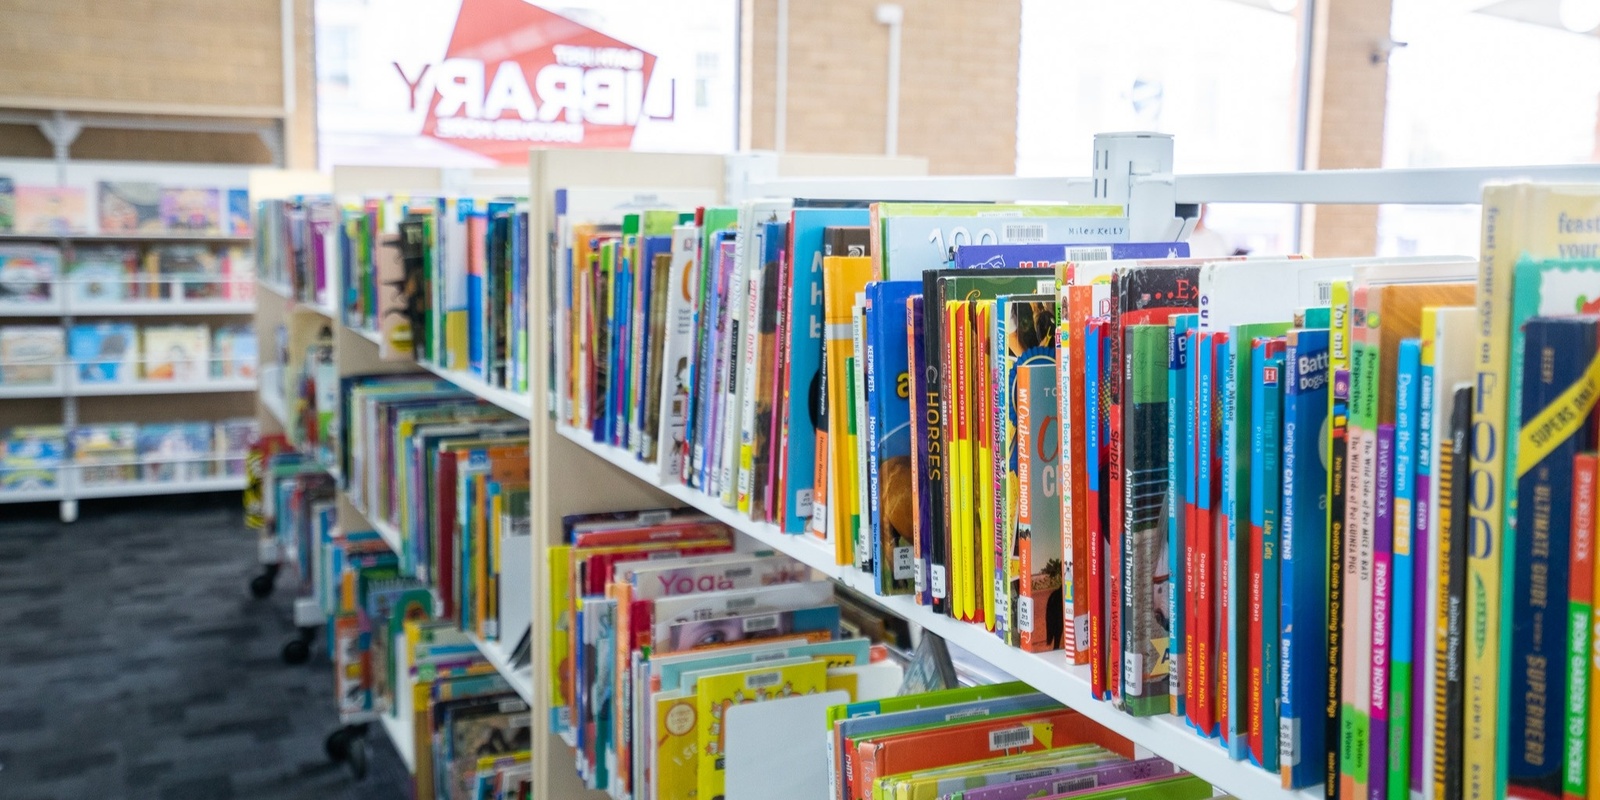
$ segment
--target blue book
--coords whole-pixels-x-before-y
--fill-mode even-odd
[[[1514,467],[1520,501],[1515,508],[1517,536],[1511,546],[1510,652],[1502,655],[1503,672],[1509,673],[1511,703],[1501,731],[1509,737],[1505,782],[1510,795],[1560,797],[1564,789],[1563,753],[1568,640],[1566,634],[1572,517],[1573,458],[1592,442],[1592,393],[1587,404],[1562,394],[1585,385],[1597,363],[1597,318],[1589,317],[1533,317],[1517,335],[1523,336],[1522,388],[1520,408],[1515,410],[1521,444]]]
[[[1414,508],[1420,401],[1421,341],[1416,338],[1405,338],[1399,344],[1396,376],[1392,532],[1392,582],[1390,624],[1389,774],[1385,777],[1390,791],[1409,792],[1411,765],[1413,630],[1416,617],[1425,614],[1426,602],[1418,604],[1414,571]]]
[[[953,257],[948,266],[959,269],[988,269],[1049,267],[1058,262],[1139,259],[1184,258],[1189,257],[1189,247],[1187,242],[1130,242],[1126,243],[1094,244],[1025,243],[1005,244],[969,244],[953,248]]]
[[[1323,712],[1328,699],[1326,672],[1327,519],[1326,515],[1327,467],[1321,432],[1328,417],[1328,331],[1324,329],[1299,329],[1289,332],[1286,343],[1282,447],[1282,489],[1279,561],[1280,579],[1279,770],[1293,790],[1321,783],[1325,777]]]
[[[879,281],[866,285],[865,331],[866,347],[867,440],[870,536],[875,555],[872,566],[879,594],[905,594],[913,589],[912,532],[909,520],[884,519],[883,497],[908,497],[912,490],[910,462],[911,457],[909,363],[905,307],[908,299],[921,293],[921,281]]]
[[[790,311],[788,362],[787,452],[783,529],[786,533],[803,533],[810,522],[815,491],[816,441],[816,423],[823,397],[820,383],[823,352],[822,260],[824,251],[824,232],[827,227],[866,226],[870,224],[870,211],[864,208],[797,208],[792,212],[791,225],[790,282],[787,289]]]
[[[1263,337],[1252,341],[1250,512],[1250,606],[1249,701],[1249,749],[1252,762],[1272,773],[1278,770],[1277,651],[1280,635],[1278,598],[1278,520],[1281,498],[1281,410],[1284,337]]]
[[[480,378],[486,377],[487,355],[485,330],[486,316],[485,312],[488,299],[488,286],[486,280],[487,264],[478,263],[476,269],[468,268],[466,278],[468,337],[468,359],[470,372]],[[487,237],[489,233],[485,224],[482,234]],[[483,216],[485,212],[479,211],[476,216]],[[472,250],[470,242],[467,249]]]
[[[1188,445],[1194,411],[1189,368],[1190,331],[1198,328],[1198,314],[1181,314],[1172,316],[1168,331],[1167,457],[1169,465],[1166,501],[1169,581],[1173,589],[1167,593],[1170,636],[1169,650],[1171,662],[1169,687],[1172,713],[1185,716],[1184,670],[1186,625],[1183,610],[1187,595],[1186,530],[1188,502],[1193,493],[1190,484],[1193,451]]]
[[[1089,497],[1088,512],[1090,516],[1089,536],[1100,542],[1104,542],[1107,534],[1102,498],[1108,488],[1103,485],[1102,440],[1103,435],[1102,422],[1105,410],[1102,406],[1102,367],[1104,318],[1090,318],[1085,331],[1085,472]],[[1104,645],[1106,636],[1105,613],[1108,600],[1104,577],[1084,576],[1091,581],[1091,643],[1100,642],[1099,653],[1091,651],[1092,671],[1101,671],[1102,691],[1093,692],[1103,699],[1110,700],[1109,685],[1120,670],[1108,670],[1106,663],[1108,650]],[[1103,563],[1108,553],[1102,545],[1099,549],[1099,561]],[[1093,600],[1097,594],[1101,597],[1098,603]],[[1091,543],[1091,552],[1095,551],[1095,545]]]

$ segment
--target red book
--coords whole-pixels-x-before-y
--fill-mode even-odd
[[[1085,375],[1087,396],[1086,405],[1086,471],[1087,499],[1086,508],[1088,551],[1088,588],[1089,643],[1092,692],[1098,697],[1109,700],[1112,677],[1106,673],[1110,667],[1108,643],[1109,632],[1107,615],[1110,604],[1107,569],[1109,528],[1105,511],[1107,502],[1105,425],[1107,392],[1104,373],[1105,337],[1110,325],[1105,317],[1089,319],[1085,329],[1086,345]]]
[[[1201,522],[1194,486],[1186,486],[1183,498],[1184,531],[1183,556],[1185,566],[1182,607],[1184,616],[1184,657],[1183,672],[1186,719],[1194,726],[1196,717],[1195,704],[1202,693],[1199,688],[1207,684],[1197,681],[1197,633],[1200,603],[1196,601],[1202,581],[1197,573],[1203,563],[1202,554],[1204,537],[1200,536]],[[1209,340],[1199,330],[1191,330],[1186,334],[1188,338],[1187,350],[1191,355],[1190,385],[1187,390],[1192,398],[1198,398],[1198,355],[1200,346],[1209,346]],[[1192,465],[1200,465],[1197,439],[1208,431],[1208,426],[1198,423],[1193,426],[1195,438],[1185,443],[1190,451],[1178,454]],[[1183,413],[1196,413],[1200,406],[1197,399],[1192,409],[1185,409]],[[1187,482],[1198,486],[1197,476],[1190,474]]]
[[[1573,709],[1581,707],[1584,715],[1590,714],[1595,707],[1596,688],[1590,679],[1597,645],[1591,635],[1595,629],[1593,611],[1595,604],[1595,550],[1597,491],[1600,487],[1600,462],[1595,453],[1580,453],[1574,457],[1569,584],[1569,658],[1572,662],[1566,689],[1569,700],[1567,715],[1568,734],[1565,741],[1564,800],[1584,800],[1582,781],[1574,781],[1567,773],[1575,763],[1581,769],[1592,766],[1591,756],[1596,744],[1585,735],[1573,735],[1572,726],[1576,723],[1593,731],[1595,723],[1573,713]],[[1592,796],[1600,775],[1587,774],[1588,794]],[[1586,628],[1588,636],[1574,637],[1570,631]],[[1589,697],[1579,705],[1575,696],[1587,690]]]

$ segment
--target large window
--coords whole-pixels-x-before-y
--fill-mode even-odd
[[[569,0],[535,4],[524,0],[316,0],[319,162],[323,164],[412,164],[469,166],[525,162],[529,147],[603,147],[686,152],[727,152],[736,146],[738,114],[738,0]]]
[[[1175,169],[1182,173],[1281,171],[1296,168],[1299,39],[1294,0],[1023,0],[1019,82],[1017,171],[1022,176],[1088,174],[1094,133],[1123,130],[1151,130],[1175,134]],[[1286,252],[1292,249],[1294,208],[1286,206],[1233,205],[1209,207],[1205,221],[1231,251]]]

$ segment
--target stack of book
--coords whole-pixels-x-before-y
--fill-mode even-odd
[[[558,422],[654,466],[660,484],[685,484],[756,522],[820,540],[839,564],[859,567],[881,595],[902,594],[1028,651],[1063,650],[1070,662],[1088,665],[1093,694],[1135,715],[1173,714],[1295,789],[1325,783],[1340,794],[1400,797],[1412,792],[1579,791],[1588,784],[1591,650],[1581,617],[1593,606],[1593,472],[1600,363],[1596,346],[1595,263],[1540,260],[1593,250],[1600,189],[1517,185],[1486,190],[1484,259],[1189,258],[1181,243],[1128,243],[1121,207],[874,203],[860,209],[800,200],[640,210],[609,222],[560,217],[549,322],[556,334],[551,408]]]

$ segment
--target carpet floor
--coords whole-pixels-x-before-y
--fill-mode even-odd
[[[263,601],[250,597],[248,581],[259,572],[254,535],[245,529],[238,494],[84,502],[77,522],[60,524],[54,505],[0,505],[0,796],[12,800],[65,800],[90,797],[141,800],[403,800],[411,795],[409,775],[378,725],[371,729],[369,774],[362,782],[324,755],[324,737],[339,726],[333,708],[331,668],[318,640],[311,663],[291,667],[280,661],[281,646],[295,634],[290,612],[293,591],[282,579],[278,592]]]

